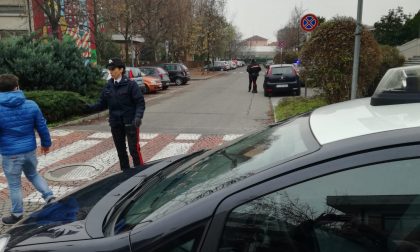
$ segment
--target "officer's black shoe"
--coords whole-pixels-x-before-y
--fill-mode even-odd
[[[3,224],[6,225],[11,225],[15,224],[23,218],[23,216],[22,215],[18,217],[12,214],[10,216],[4,217],[1,219]]]
[[[253,90],[252,93],[257,93],[257,90]]]

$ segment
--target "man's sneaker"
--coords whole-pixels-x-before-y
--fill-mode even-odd
[[[22,215],[18,217],[14,216],[16,215],[11,214],[10,216],[4,217],[2,219],[2,223],[5,225],[11,225],[15,224],[23,218],[23,216]]]
[[[55,196],[51,196],[53,197],[48,197],[50,198],[46,199],[46,205],[50,204],[51,203],[55,202],[56,198]]]

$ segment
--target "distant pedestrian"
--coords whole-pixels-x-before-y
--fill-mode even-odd
[[[93,105],[88,105],[88,109],[92,111],[99,111],[109,108],[109,123],[114,143],[116,147],[120,163],[121,170],[127,170],[130,168],[128,155],[126,149],[126,138],[127,140],[130,154],[133,160],[134,167],[138,168],[144,165],[140,150],[139,139],[139,127],[141,126],[145,108],[145,102],[144,97],[139,87],[136,82],[131,80],[124,75],[125,71],[125,64],[118,58],[114,58],[109,60],[107,67],[110,72],[111,76],[102,92],[100,97],[97,103]]]
[[[247,66],[247,71],[249,75],[249,85],[248,92],[251,92],[251,83],[252,85],[252,93],[257,93],[257,79],[261,70],[261,68],[258,63],[256,63],[255,59],[252,59],[251,64]]]
[[[48,154],[51,144],[51,140],[48,128],[46,122],[40,109],[34,101],[26,100],[23,92],[19,90],[18,78],[14,75],[10,74],[0,75],[0,152],[2,156],[2,167],[8,183],[10,199],[12,204],[11,211],[11,215],[2,218],[2,222],[7,225],[11,225],[16,223],[23,218],[23,205],[21,183],[21,174],[24,173],[26,177],[41,194],[46,203],[52,202],[55,198],[47,183],[37,171],[37,163],[35,129],[38,133],[41,141],[41,150],[44,155]]]

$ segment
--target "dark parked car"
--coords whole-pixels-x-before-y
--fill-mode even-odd
[[[113,175],[83,188],[33,213],[0,238],[0,252],[7,245],[6,251],[31,251],[66,252],[97,251],[165,252],[304,251],[376,251],[419,251],[420,241],[420,115],[418,111],[420,100],[420,66],[392,69],[385,75],[373,97],[349,101],[319,108],[309,113],[283,121],[238,139],[230,145],[149,163],[144,170],[131,170]]]
[[[169,74],[170,81],[175,83],[177,85],[186,84],[190,79],[190,74],[188,69],[184,64],[178,63],[165,63],[160,65],[162,68],[166,70]]]
[[[300,84],[299,77],[293,65],[289,64],[278,64],[276,65],[271,65],[268,69],[267,73],[266,73],[263,85],[264,91],[264,95],[267,96],[277,93],[291,92],[299,96],[300,94]]]
[[[140,70],[148,76],[154,77],[160,79],[161,79],[162,85],[162,89],[165,90],[167,89],[170,81],[168,72],[163,69],[164,68],[158,67],[150,67],[146,66],[148,67],[140,67]]]
[[[204,67],[206,69],[209,71],[227,71],[228,69],[225,63],[220,61],[216,61],[213,63],[209,64]]]

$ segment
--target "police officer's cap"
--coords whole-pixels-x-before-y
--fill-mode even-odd
[[[109,59],[107,66],[108,69],[113,68],[124,68],[125,70],[125,65],[120,58],[111,58],[113,59]]]

